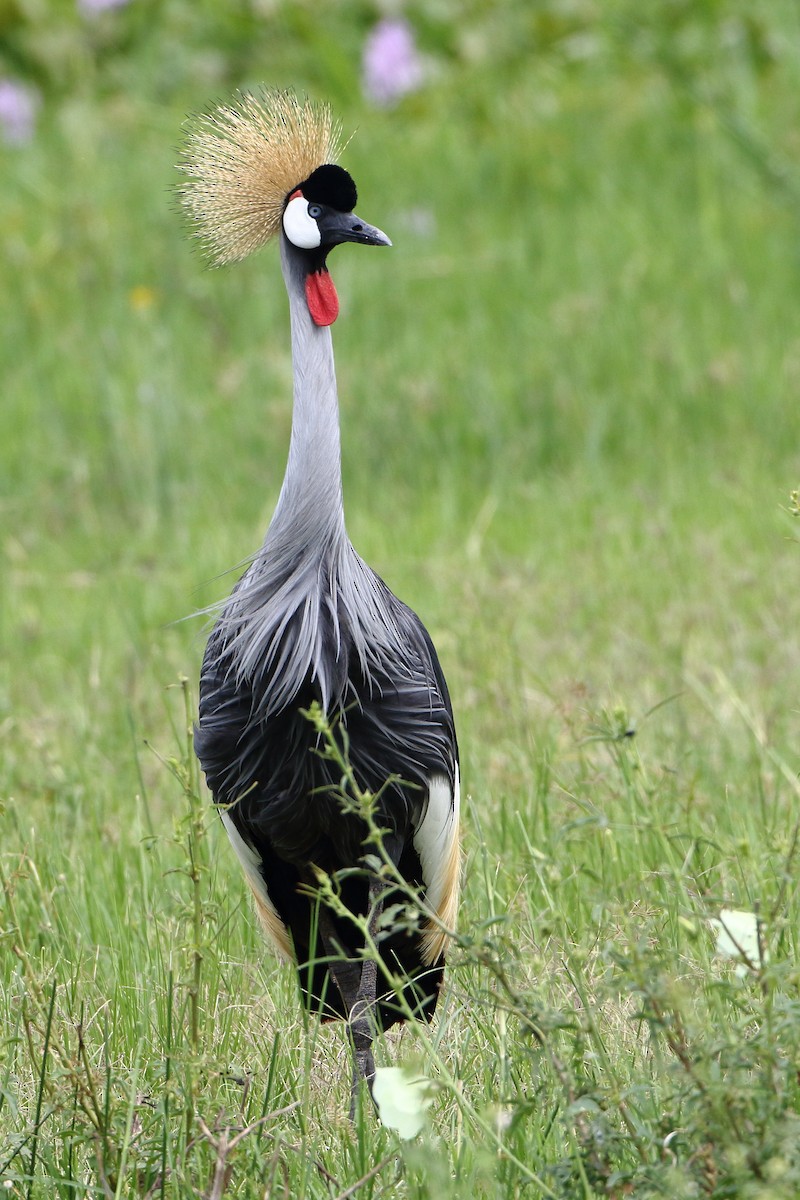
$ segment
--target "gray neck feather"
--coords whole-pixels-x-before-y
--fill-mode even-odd
[[[342,498],[338,402],[330,328],[316,327],[307,308],[304,259],[281,234],[281,260],[290,306],[294,385],[292,432],[287,467],[279,499],[262,547],[225,606],[216,630],[225,643],[237,680],[250,685],[259,717],[266,718],[295,701],[309,676],[318,683],[325,711],[343,702],[353,656],[369,686],[380,663],[403,656],[404,642],[397,624],[397,604],[385,586],[355,552],[345,532]]]
[[[280,241],[282,269],[289,297],[294,385],[292,430],[287,468],[277,506],[266,539],[266,546],[289,536],[295,548],[344,536],[340,451],[339,413],[331,330],[315,325],[309,312],[305,292],[306,267],[302,257],[281,233]]]

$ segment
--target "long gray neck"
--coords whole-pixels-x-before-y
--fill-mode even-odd
[[[330,540],[344,535],[340,450],[339,411],[330,327],[316,327],[309,312],[305,292],[306,265],[303,253],[296,250],[281,232],[280,240],[282,269],[289,298],[294,386],[292,428],[288,462],[280,495],[267,536],[267,544],[288,534],[294,546],[306,552],[330,544]]]

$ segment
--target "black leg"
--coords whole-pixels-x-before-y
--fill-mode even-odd
[[[355,1002],[350,1010],[349,1022],[353,1051],[353,1071],[351,1089],[350,1119],[354,1120],[358,1093],[362,1079],[366,1081],[371,1098],[375,1069],[372,1048],[375,1030],[375,1012],[377,989],[377,964],[374,958],[364,958]],[[371,876],[369,890],[369,920],[368,927],[370,940],[374,943],[383,907],[380,882]]]
[[[319,911],[318,922],[319,933],[326,958],[326,967],[342,999],[344,1013],[349,1015],[355,1003],[360,982],[360,968],[359,963],[345,957],[344,949],[337,940],[330,911],[321,904]]]
[[[353,1053],[353,1065],[351,1089],[350,1120],[354,1120],[359,1090],[362,1080],[366,1081],[371,1097],[375,1068],[372,1050],[374,1031],[374,1011],[377,977],[377,967],[374,961],[366,960],[362,966],[361,978],[356,999],[350,1011],[349,1028]]]
[[[328,962],[328,970],[342,998],[344,1009],[348,1016],[348,1023],[353,1055],[353,1067],[351,1087],[350,1120],[354,1121],[361,1081],[366,1080],[371,1097],[375,1068],[372,1050],[375,1028],[374,1014],[377,990],[377,964],[373,958],[366,957],[361,963],[343,958],[343,950],[336,941],[330,912],[321,904],[319,914],[319,931]],[[369,935],[374,942],[382,910],[381,887],[377,879],[371,877],[369,889]]]

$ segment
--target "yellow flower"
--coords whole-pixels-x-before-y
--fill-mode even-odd
[[[129,293],[129,302],[132,309],[137,312],[144,312],[149,310],[155,304],[158,297],[156,290],[146,285],[140,285],[133,286]]]

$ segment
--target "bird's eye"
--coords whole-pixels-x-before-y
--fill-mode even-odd
[[[309,216],[315,219],[320,218],[322,211],[321,206],[317,204],[309,204],[307,212]]]

